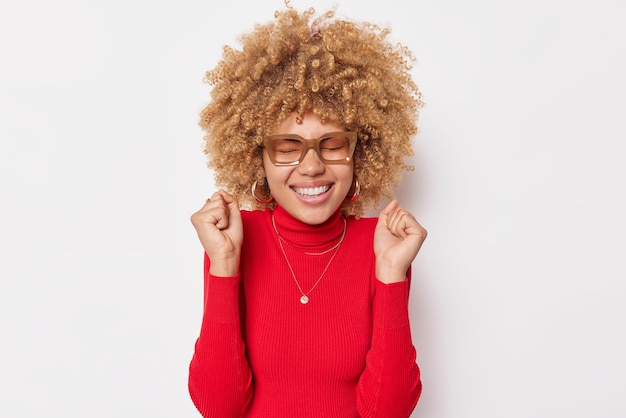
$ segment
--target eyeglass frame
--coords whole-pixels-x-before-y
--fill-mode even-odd
[[[302,163],[309,149],[314,149],[319,159],[325,164],[351,164],[357,141],[357,131],[335,131],[322,134],[317,138],[308,139],[296,134],[272,134],[263,136],[263,145],[266,150],[270,150],[272,141],[276,139],[290,139],[300,141],[303,145],[300,157],[295,161],[284,163],[275,161],[271,152],[267,152],[271,162],[276,166],[296,166]],[[319,145],[322,140],[331,138],[338,136],[343,136],[348,137],[350,149],[346,158],[338,160],[327,160],[322,157]]]

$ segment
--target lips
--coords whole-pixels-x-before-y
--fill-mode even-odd
[[[323,185],[325,186],[311,187],[305,187],[307,188],[299,187],[292,187],[293,190],[300,195],[309,197],[318,196],[322,194],[327,192],[331,187],[331,185]]]

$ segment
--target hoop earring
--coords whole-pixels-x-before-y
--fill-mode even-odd
[[[261,199],[256,195],[256,191],[258,180],[257,180],[252,184],[251,189],[251,193],[255,200],[260,204],[267,204],[271,203],[274,199],[270,191],[269,199],[265,200]]]
[[[353,193],[350,197],[350,195],[346,196],[346,200],[351,201],[355,201],[358,197],[360,193],[361,187],[358,181],[359,180],[355,178],[354,192]]]

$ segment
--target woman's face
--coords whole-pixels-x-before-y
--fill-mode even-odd
[[[270,159],[266,150],[263,151],[263,164],[269,188],[277,203],[281,206],[291,215],[302,222],[313,225],[320,224],[327,220],[343,202],[350,189],[353,178],[353,164],[351,160],[349,164],[326,164],[322,162],[314,149],[309,149],[300,164],[293,166],[276,166]],[[275,134],[296,134],[306,139],[317,138],[328,132],[345,131],[342,126],[331,123],[322,124],[318,116],[313,113],[306,113],[301,124],[296,123],[296,114],[292,113],[289,117],[278,126]]]

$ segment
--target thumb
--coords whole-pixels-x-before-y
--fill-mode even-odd
[[[381,225],[386,226],[387,224],[387,218],[397,206],[398,204],[397,200],[395,199],[388,203],[387,206],[379,213],[378,224]]]

